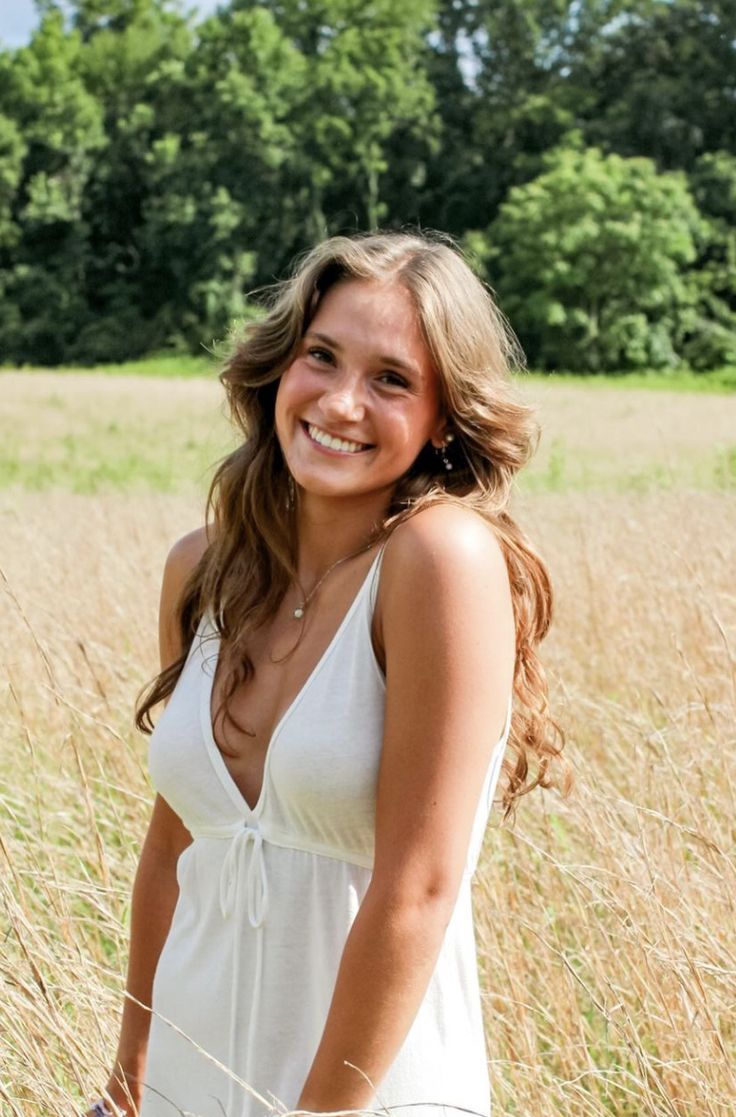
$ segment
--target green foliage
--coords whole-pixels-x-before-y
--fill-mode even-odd
[[[723,364],[736,364],[736,157],[723,150],[703,155],[697,161],[690,178],[692,192],[707,223],[707,233],[701,245],[693,276],[698,293],[698,316],[686,341],[684,352],[692,367],[704,369]]]
[[[586,140],[626,155],[647,154],[662,168],[690,169],[701,154],[721,148],[734,149],[733,111],[735,86],[734,47],[736,40],[736,7],[731,0],[641,0],[610,5],[612,18],[605,35],[594,37],[579,64],[578,81],[590,93],[584,113]]]
[[[651,160],[603,156],[597,149],[559,148],[545,157],[546,171],[531,182],[512,188],[488,231],[487,269],[505,310],[535,364],[545,368],[603,371],[609,369],[674,367],[680,363],[680,341],[693,319],[696,294],[683,269],[695,259],[697,239],[704,235],[703,224],[681,173],[658,174]]]
[[[681,359],[700,370],[736,361],[734,314],[736,133],[733,128],[736,9],[720,0],[705,7],[693,0],[438,0],[226,0],[205,20],[179,0],[37,0],[42,22],[25,48],[0,51],[0,361],[43,364],[116,362],[162,351],[202,352],[252,312],[246,293],[277,280],[295,254],[326,234],[382,225],[438,227],[466,240],[497,282],[533,365],[584,369],[674,367]],[[519,207],[526,207],[536,233],[512,232]],[[681,178],[661,174],[674,168],[685,174],[704,220],[698,220]],[[608,162],[613,156],[654,158],[654,162]],[[573,182],[577,158],[586,184]]]
[[[10,248],[16,244],[20,236],[20,228],[13,218],[13,202],[18,190],[22,175],[24,162],[27,152],[27,146],[21,135],[19,127],[7,116],[0,114],[0,248]]]
[[[0,245],[0,287],[4,309],[0,313],[0,349],[20,359],[42,352],[51,363],[61,359],[86,309],[85,293],[79,281],[89,254],[89,230],[83,214],[83,201],[95,161],[105,145],[101,106],[86,89],[81,74],[82,40],[77,33],[65,31],[61,14],[52,10],[45,16],[30,45],[10,55],[0,55],[0,85],[2,110],[22,136],[22,174],[9,168],[9,180],[16,185],[2,226],[8,231]],[[11,159],[16,165],[21,152],[16,141]]]

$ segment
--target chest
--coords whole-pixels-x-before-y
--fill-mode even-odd
[[[370,618],[365,613],[354,617],[332,643],[277,725],[265,753],[244,755],[234,759],[224,756],[212,733],[213,684],[218,655],[218,634],[211,615],[205,615],[178,683],[151,735],[148,761],[154,785],[194,836],[210,837],[240,830],[250,811],[265,839],[297,849],[333,854],[368,867],[372,862],[377,786],[383,748],[387,685],[369,635]],[[249,706],[242,711],[247,725],[252,719]]]
[[[253,810],[261,797],[268,754],[290,712],[315,685],[328,659],[332,661],[331,672],[348,646],[357,639],[367,640],[365,628],[369,630],[370,652],[383,672],[385,666],[381,635],[381,617],[378,600],[372,614],[367,615],[359,593],[350,604],[349,595],[336,598],[327,608],[313,610],[300,623],[287,608],[279,612],[272,622],[254,634],[247,648],[253,669],[248,678],[240,681],[228,698],[230,663],[218,654],[210,699],[210,716],[214,742],[222,757],[230,776],[248,805]]]

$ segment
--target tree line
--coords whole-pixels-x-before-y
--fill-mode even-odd
[[[247,292],[280,278],[294,255],[329,233],[407,226],[445,230],[461,242],[511,321],[534,368],[591,371],[688,366],[700,370],[736,362],[736,7],[731,0],[231,0],[204,19],[162,0],[39,0],[41,21],[27,47],[0,50],[0,362],[51,364],[118,361],[164,350],[200,352],[224,339],[233,323],[259,311]]]

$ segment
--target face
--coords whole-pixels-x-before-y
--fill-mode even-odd
[[[438,373],[433,367],[409,293],[399,284],[351,279],[339,282],[326,293],[299,346],[296,357],[280,378],[276,399],[275,418],[277,436],[288,467],[297,484],[306,492],[326,497],[366,496],[372,493],[389,501],[395,483],[410,467],[428,440],[439,447],[446,424],[441,409]]]

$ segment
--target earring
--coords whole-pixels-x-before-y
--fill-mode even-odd
[[[292,475],[288,473],[287,480],[287,508],[290,509],[293,507],[295,499],[295,483]]]
[[[448,432],[443,443],[438,447],[435,448],[442,461],[444,467],[446,471],[452,470],[453,466],[447,455],[447,447],[449,443],[453,441],[455,436],[453,432]]]

